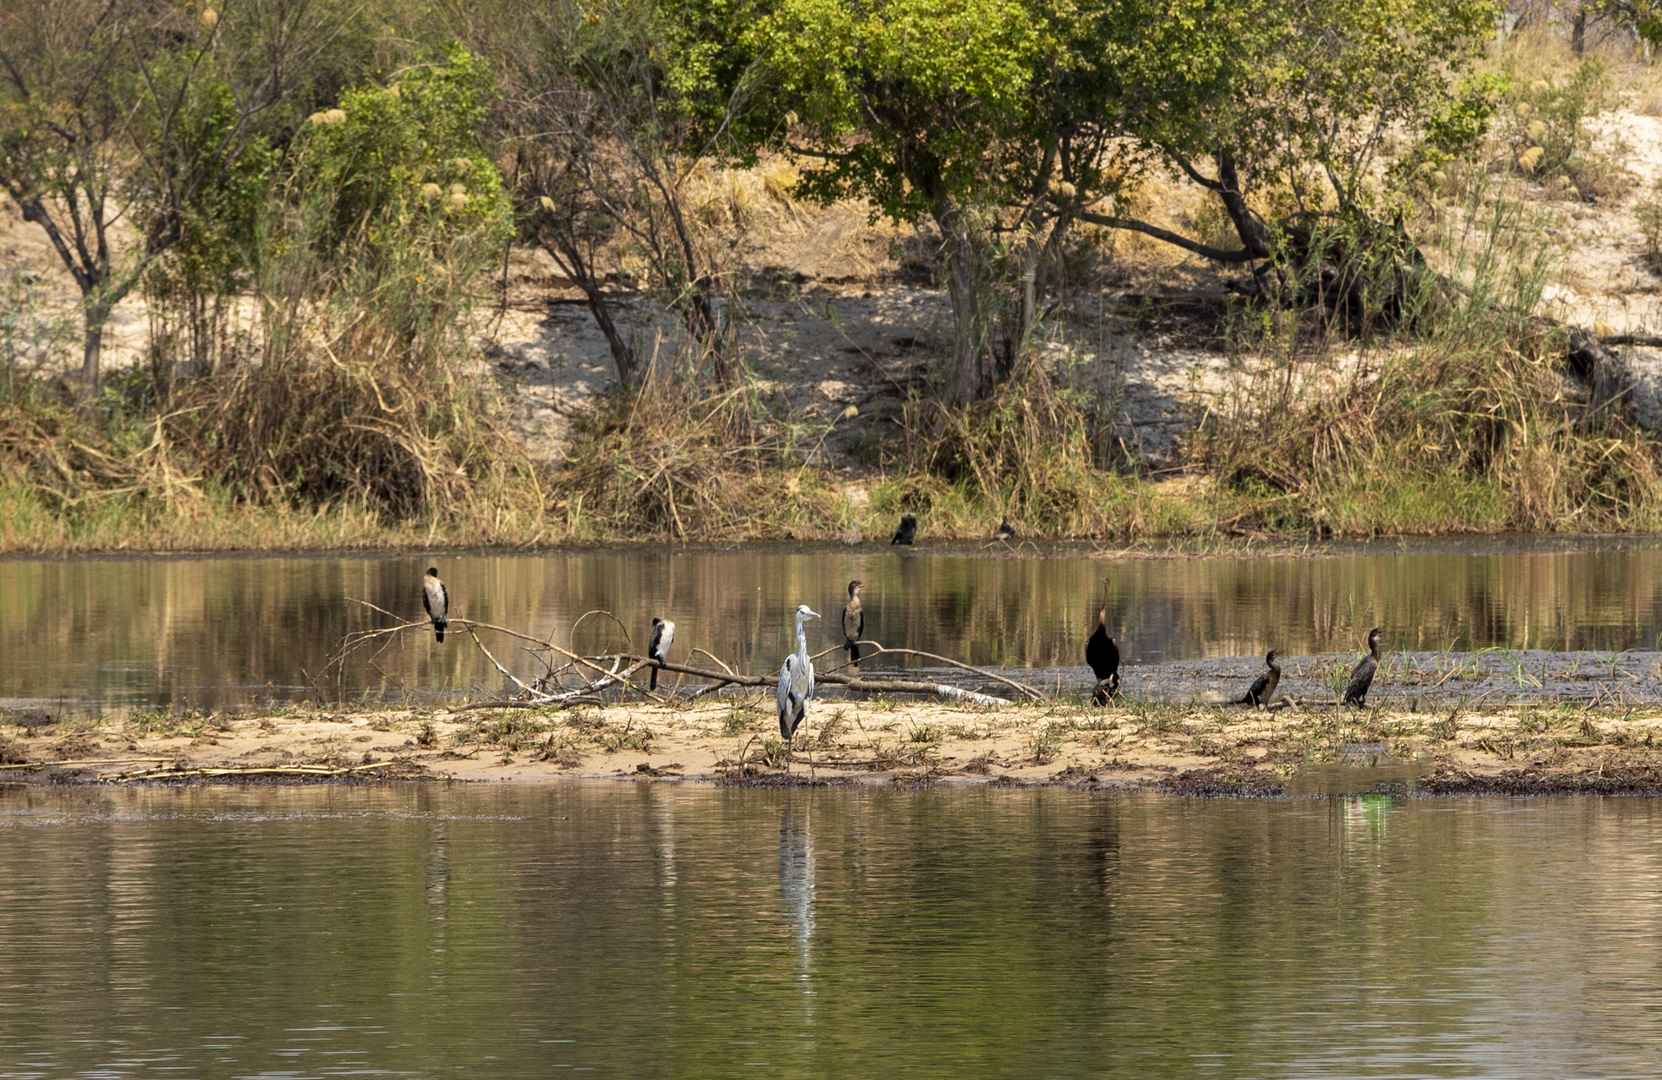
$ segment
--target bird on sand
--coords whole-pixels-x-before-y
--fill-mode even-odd
[[[1243,698],[1236,700],[1236,704],[1248,704],[1261,708],[1269,702],[1276,692],[1282,672],[1277,660],[1284,655],[1284,651],[1271,649],[1266,655],[1265,660],[1269,670],[1260,676],[1253,682]]]
[[[431,621],[438,642],[442,644],[447,624],[448,604],[448,594],[445,586],[438,576],[437,568],[431,567],[425,572],[422,588],[422,599],[425,610]]]
[[[1107,595],[1109,579],[1105,576],[1102,580],[1104,588],[1103,606],[1099,611],[1098,626],[1087,642],[1086,659],[1098,681],[1093,692],[1093,702],[1098,705],[1105,705],[1111,695],[1118,693],[1120,684],[1118,669],[1120,658],[1118,647],[1106,630],[1106,617]]]
[[[787,744],[787,772],[795,733],[805,719],[808,701],[812,698],[814,689],[814,672],[803,624],[807,619],[820,617],[805,605],[799,605],[795,612],[795,621],[798,649],[786,658],[780,671],[776,695],[780,732]]]
[[[668,650],[674,640],[675,626],[673,622],[654,616],[652,620],[647,652],[649,657],[661,664],[665,662]],[[649,689],[655,691],[657,687],[659,667],[655,666],[651,669]]]
[[[1367,640],[1369,654],[1360,660],[1353,670],[1350,682],[1343,699],[1343,704],[1365,707],[1365,699],[1377,670],[1380,657],[1380,640],[1383,634],[1382,628],[1376,627],[1370,630]]]
[[[903,514],[897,527],[891,539],[891,545],[912,545],[915,539],[917,527],[917,520],[914,513],[908,511]]]
[[[865,586],[862,580],[851,580],[848,585],[848,602],[842,610],[842,626],[850,662],[857,668],[860,661],[861,655],[858,643],[863,635],[864,615],[862,602],[859,595]]]

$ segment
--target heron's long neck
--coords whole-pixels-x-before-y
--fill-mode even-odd
[[[798,616],[796,620],[796,632],[798,640],[798,653],[804,656],[808,654],[808,648],[805,634],[803,617]]]

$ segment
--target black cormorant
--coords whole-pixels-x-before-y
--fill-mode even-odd
[[[431,567],[425,572],[422,588],[422,597],[424,608],[430,619],[435,632],[437,642],[442,643],[447,624],[448,598],[446,587],[439,578],[436,568]]]
[[[648,643],[648,656],[660,664],[666,660],[667,652],[673,642],[675,633],[675,624],[671,621],[664,620],[654,615]],[[649,689],[656,691],[659,668],[655,665],[651,670]]]
[[[842,612],[842,626],[845,638],[845,644],[851,663],[858,667],[861,656],[858,644],[863,635],[864,616],[862,603],[859,594],[865,584],[859,580],[851,580],[848,585],[848,593],[849,599]]]
[[[909,511],[903,514],[897,527],[891,539],[891,545],[912,545],[915,539],[917,527],[917,522],[915,514]]]
[[[1343,699],[1343,704],[1365,707],[1365,699],[1377,670],[1380,654],[1380,642],[1383,632],[1382,628],[1377,627],[1370,630],[1367,641],[1369,654],[1360,660],[1353,670],[1350,682]]]
[[[1265,660],[1269,670],[1257,678],[1251,685],[1244,697],[1235,703],[1263,707],[1276,693],[1282,672],[1277,660],[1284,655],[1284,651],[1271,649],[1266,655]]]
[[[1108,696],[1118,692],[1120,683],[1118,671],[1120,656],[1117,646],[1106,630],[1106,613],[1108,578],[1102,578],[1104,588],[1103,606],[1099,611],[1099,625],[1087,641],[1086,659],[1098,680],[1092,700],[1099,705],[1106,704]]]
[[[1006,516],[993,534],[994,540],[1010,540],[1015,538],[1017,534],[1013,525],[1009,522]]]

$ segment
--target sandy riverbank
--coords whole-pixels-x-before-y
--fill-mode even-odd
[[[882,783],[1062,784],[1222,795],[1285,794],[1299,770],[1313,764],[1394,765],[1378,775],[1419,775],[1417,791],[1543,793],[1551,792],[1662,793],[1662,708],[1605,711],[1553,704],[1489,710],[1338,712],[1326,706],[1271,711],[1148,704],[1102,709],[1079,705],[998,708],[956,707],[930,702],[822,702],[797,742],[792,778],[815,781]],[[8,782],[306,782],[380,779],[544,782],[570,778],[778,783],[786,779],[770,702],[753,695],[679,708],[630,704],[564,710],[334,711],[313,708],[180,716],[140,715],[120,722],[75,720],[0,729],[0,775]]]

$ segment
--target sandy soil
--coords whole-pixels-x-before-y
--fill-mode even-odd
[[[829,702],[818,705],[798,740],[788,782],[769,704],[752,695],[681,708],[629,705],[535,712],[524,710],[337,712],[318,710],[61,723],[20,731],[0,744],[1,775],[12,782],[211,782],[421,779],[537,782],[570,778],[774,783],[795,782],[1058,784],[1226,795],[1283,795],[1312,766],[1329,764],[1373,767],[1356,775],[1398,781],[1417,775],[1419,792],[1662,792],[1662,709],[1604,712],[1558,706],[1468,712],[1458,706],[1436,712],[1339,712],[1327,705],[1268,710],[1158,706],[955,707],[929,702]]]

